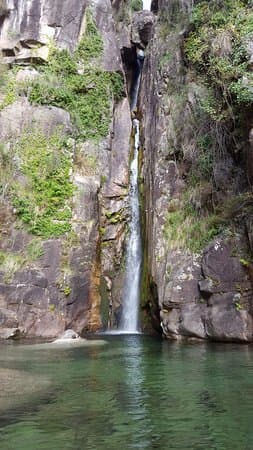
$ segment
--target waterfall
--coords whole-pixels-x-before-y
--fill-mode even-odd
[[[130,221],[129,238],[127,246],[126,261],[126,277],[123,292],[123,296],[122,313],[120,325],[121,332],[134,333],[138,332],[139,313],[140,285],[142,254],[140,216],[139,190],[138,185],[138,156],[140,141],[140,134],[139,119],[133,118],[134,144],[134,153],[130,168],[130,191],[129,196],[131,220]],[[144,58],[144,53],[142,49],[137,49],[136,63],[131,92],[131,110],[133,115],[136,109],[141,76],[141,72]]]
[[[135,135],[134,144],[134,154],[130,169],[131,170],[130,181],[130,207],[131,217],[129,235],[129,239],[127,247],[126,264],[126,278],[123,293],[123,302],[122,315],[120,329],[125,332],[133,333],[138,332],[138,320],[140,285],[141,266],[142,256],[141,240],[140,217],[139,192],[138,185],[138,161],[139,139],[139,121],[135,118],[133,121],[133,127]]]
[[[143,10],[149,10],[150,12],[151,8],[151,4],[152,0],[143,0]]]

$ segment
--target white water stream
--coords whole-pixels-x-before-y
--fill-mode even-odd
[[[133,119],[133,127],[135,135],[134,150],[134,156],[130,168],[131,172],[130,179],[130,192],[129,196],[130,200],[130,209],[131,217],[129,235],[129,239],[127,247],[126,264],[126,278],[123,293],[123,297],[122,316],[120,326],[120,330],[123,332],[134,333],[138,332],[139,307],[140,287],[141,264],[142,260],[141,232],[140,223],[140,209],[139,200],[138,177],[138,162],[139,140],[139,122],[137,119]]]
[[[151,1],[153,0],[143,0],[143,10],[149,10],[150,12],[151,8]]]
[[[126,277],[123,290],[122,312],[119,330],[118,331],[122,333],[139,333],[139,315],[140,293],[141,268],[142,262],[142,247],[141,236],[140,213],[139,193],[138,182],[138,157],[140,142],[140,126],[138,118],[134,118],[132,122],[134,133],[134,153],[130,168],[130,191],[129,196],[131,220],[130,221],[129,238],[127,246],[126,261]],[[140,48],[136,48],[136,64],[134,74],[133,85],[131,91],[131,113],[136,114],[139,89],[140,85],[142,68],[144,59],[144,51]],[[143,0],[143,9],[151,10],[151,0]]]

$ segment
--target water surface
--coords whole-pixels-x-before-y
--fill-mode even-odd
[[[127,336],[105,336],[108,345],[67,349],[38,349],[16,344],[0,346],[0,375],[2,369],[27,371],[27,380],[31,385],[31,379],[38,379],[42,387],[37,392],[35,384],[29,397],[27,387],[16,395],[12,403],[4,403],[0,395],[0,436],[1,450],[124,450],[131,449],[252,450],[253,446],[252,420],[253,416],[253,354],[251,346],[170,343],[139,335]]]

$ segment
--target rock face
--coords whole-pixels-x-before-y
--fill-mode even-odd
[[[49,0],[41,1],[33,0],[29,2],[23,0],[19,1],[15,0],[8,0],[8,11],[2,26],[1,33],[1,46],[4,56],[21,63],[25,62],[46,60],[48,56],[48,45],[50,40],[55,40],[59,46],[73,50],[78,39],[85,8],[88,2],[75,0],[67,1],[68,0],[52,2]]]
[[[212,176],[206,181],[204,172],[207,168],[197,162],[202,158],[200,142],[202,129],[206,137],[211,127],[204,113],[199,111],[200,102],[205,98],[205,88],[189,69],[183,49],[189,32],[189,16],[194,2],[188,1],[169,2],[164,0],[157,4],[159,17],[155,30],[155,35],[149,46],[145,61],[139,106],[142,119],[143,174],[144,180],[145,238],[146,250],[144,272],[149,285],[142,300],[142,307],[152,314],[158,302],[160,323],[164,336],[170,339],[206,339],[222,341],[252,342],[252,336],[252,219],[247,203],[251,196],[246,180],[246,171],[251,180],[252,130],[250,134],[250,149],[247,142],[247,118],[245,138],[241,143],[241,155],[232,150],[234,144],[224,142],[221,152],[212,160]],[[210,221],[206,229],[214,231],[207,237],[205,225],[208,220],[215,220],[213,205],[219,205],[222,214],[216,231]],[[220,36],[219,55],[231,53],[231,41]],[[202,113],[202,124],[197,120]],[[208,154],[208,146],[203,150]],[[245,213],[239,213],[245,207]],[[228,220],[226,214],[232,214]]]
[[[6,10],[1,11],[0,40],[3,68],[10,68],[13,85],[0,92],[0,120],[1,162],[2,168],[9,153],[12,159],[10,169],[21,185],[26,186],[26,176],[22,173],[23,163],[21,155],[11,153],[22,136],[39,131],[47,139],[49,149],[56,134],[64,135],[65,145],[71,155],[70,177],[74,187],[71,203],[71,231],[56,237],[34,237],[25,225],[19,222],[9,187],[9,177],[1,188],[0,293],[0,338],[16,338],[20,336],[55,337],[63,333],[66,328],[74,328],[78,333],[93,332],[107,326],[110,308],[109,304],[119,305],[118,294],[121,290],[123,279],[123,257],[127,226],[128,204],[128,169],[130,150],[129,144],[131,131],[130,110],[124,87],[119,99],[113,96],[108,101],[109,126],[107,137],[92,140],[76,138],[76,129],[71,116],[64,108],[48,105],[46,101],[41,105],[30,104],[29,97],[33,82],[43,82],[43,73],[40,63],[46,64],[52,43],[57,47],[73,53],[87,30],[87,22],[91,16],[102,43],[102,52],[91,65],[97,68],[98,77],[101,73],[118,73],[124,79],[120,52],[111,3],[107,0],[93,2],[83,1],[25,1],[8,0]],[[87,89],[92,90],[97,85],[94,79]],[[18,72],[11,71],[15,65],[21,66]],[[54,90],[56,81],[51,79],[49,83]],[[81,73],[86,67],[77,68]],[[59,156],[55,156],[55,165]]]
[[[146,11],[140,11],[135,14],[133,18],[132,24],[131,37],[132,42],[139,45],[140,46],[146,46],[150,41],[152,37],[153,33],[155,18],[155,17],[152,12]]]

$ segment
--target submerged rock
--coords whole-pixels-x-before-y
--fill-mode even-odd
[[[36,395],[42,395],[46,393],[51,383],[49,378],[36,374],[36,375],[31,374],[25,371],[11,369],[5,368],[0,368],[0,378],[1,382],[0,399],[0,413],[6,412],[7,409],[15,408],[20,407],[28,402]]]

